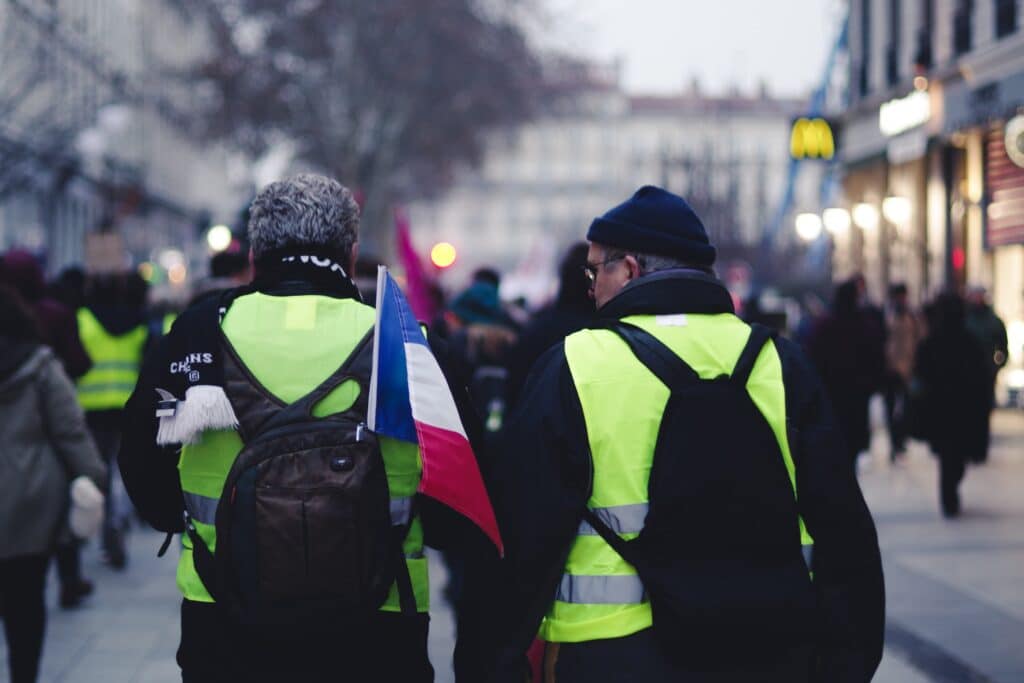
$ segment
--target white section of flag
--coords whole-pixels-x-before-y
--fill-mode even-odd
[[[426,346],[416,343],[406,343],[405,348],[412,416],[414,420],[434,427],[459,434],[467,438],[448,385],[435,358]]]
[[[387,270],[385,266],[379,264],[378,269],[376,291],[376,315],[374,329],[372,367],[368,405],[368,427],[371,432],[376,431],[377,408],[378,396],[380,335],[382,303],[386,280]]]

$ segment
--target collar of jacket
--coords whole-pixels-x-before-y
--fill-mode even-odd
[[[255,281],[248,289],[272,296],[287,296],[316,295],[342,299],[354,299],[358,301],[362,300],[360,295],[346,287],[342,288],[326,287],[319,283],[301,279],[287,279],[274,281]]]
[[[662,315],[683,313],[706,314],[735,313],[731,294],[717,278],[698,271],[683,269],[671,269],[653,273],[631,281],[614,297],[598,310],[598,317],[602,319],[617,319],[632,315]]]

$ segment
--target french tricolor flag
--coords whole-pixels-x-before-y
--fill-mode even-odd
[[[378,270],[373,366],[369,400],[368,427],[374,432],[419,445],[422,463],[422,474],[419,492],[445,504],[477,524],[503,553],[503,547],[495,516],[473,452],[448,385],[405,296],[383,265]]]

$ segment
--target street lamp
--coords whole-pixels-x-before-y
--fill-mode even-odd
[[[436,268],[443,269],[447,268],[454,264],[457,258],[457,252],[454,246],[448,242],[441,242],[434,245],[430,254],[431,261]]]
[[[796,216],[795,225],[797,234],[804,242],[811,242],[817,239],[820,235],[822,231],[822,219],[817,213],[801,213]]]
[[[210,228],[207,233],[207,241],[209,248],[215,252],[221,252],[227,249],[231,244],[233,237],[230,228],[224,225],[215,225]]]
[[[896,196],[885,197],[882,203],[882,212],[885,218],[890,222],[898,226],[905,224],[910,219],[912,212],[912,204],[910,199],[906,197]]]
[[[878,211],[874,205],[867,203],[858,203],[853,207],[852,216],[853,223],[862,229],[872,231],[878,228],[879,222],[879,216]]]
[[[851,217],[849,212],[842,208],[828,208],[823,211],[822,217],[824,226],[829,233],[836,236],[845,234],[848,231],[851,224]]]

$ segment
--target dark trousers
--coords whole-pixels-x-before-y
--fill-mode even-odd
[[[49,555],[31,555],[0,560],[0,602],[4,607],[3,621],[8,651],[10,677],[11,683],[34,683],[37,678],[45,631],[46,614],[44,596],[45,580],[49,559]]]
[[[959,487],[964,477],[967,463],[964,458],[958,454],[954,455],[940,453],[938,457],[940,462],[940,493],[943,512],[948,516],[954,516],[960,513]]]
[[[81,574],[80,541],[73,539],[60,543],[57,547],[54,555],[56,563],[58,579],[62,589],[74,589],[82,580]]]
[[[665,648],[655,639],[651,628],[622,638],[573,643],[549,644],[545,660],[545,683],[711,683],[808,683],[811,679],[811,663],[810,648],[798,648],[775,661],[760,658],[753,666],[746,666],[741,670],[727,669],[737,665],[735,659],[723,659],[719,663],[724,670],[716,671],[695,670],[691,667],[675,662]],[[736,643],[736,654],[742,650],[742,643]]]
[[[421,614],[411,618],[398,614],[380,613],[359,628],[327,628],[260,634],[247,632],[229,621],[216,605],[183,600],[181,615],[181,642],[176,656],[184,683],[252,683],[292,681],[307,683],[350,681],[400,681],[404,683],[432,683],[434,675],[427,653],[428,614]]]
[[[103,529],[103,548],[109,554],[124,555],[124,542],[123,535],[130,522],[131,506],[118,470],[117,457],[121,441],[121,430],[114,424],[108,424],[108,420],[92,420],[89,425],[92,436],[101,455],[108,467]]]
[[[887,422],[892,450],[892,457],[905,450],[907,435],[907,423],[906,412],[908,387],[902,376],[896,373],[890,373],[887,379],[885,395]]]

